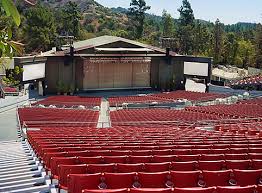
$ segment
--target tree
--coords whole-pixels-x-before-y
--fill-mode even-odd
[[[179,23],[178,38],[179,36],[180,51],[184,54],[188,54],[186,55],[193,54],[193,40],[194,20],[194,16],[193,11],[190,4],[188,0],[183,0],[182,5],[178,10],[180,14]]]
[[[62,13],[60,22],[62,25],[60,30],[60,34],[73,36],[77,38],[79,38],[80,34],[80,24],[81,14],[76,3],[74,2],[69,1],[62,10],[61,15]]]
[[[132,22],[135,28],[135,38],[138,39],[142,38],[143,34],[144,28],[145,12],[151,8],[150,6],[147,6],[145,0],[132,0],[130,4],[130,8],[128,9],[129,11],[129,15],[131,16]]]
[[[166,10],[163,10],[162,17],[163,33],[163,37],[169,37],[169,38],[174,36],[175,27],[174,26],[174,20],[170,14],[168,14]]]
[[[213,50],[214,64],[219,64],[222,60],[223,45],[224,33],[223,25],[220,22],[218,18],[215,23],[213,35],[214,41]]]
[[[226,37],[224,41],[224,51],[223,56],[224,56],[223,61],[225,64],[234,65],[238,65],[236,64],[241,61],[238,60],[237,62],[236,60],[238,48],[238,41],[236,36],[235,33],[231,32],[226,34]]]
[[[49,8],[39,5],[38,6],[30,8],[26,13],[26,18],[27,20],[25,29],[26,39],[28,45],[27,47],[29,48],[26,50],[30,52],[34,51],[38,52],[43,51],[45,51],[51,48],[54,44],[56,37],[56,26],[54,17],[53,13]]]
[[[256,56],[256,68],[261,68],[262,66],[262,26],[260,23],[257,27],[255,34],[255,40]]]

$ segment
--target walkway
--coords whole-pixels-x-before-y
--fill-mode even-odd
[[[43,173],[43,168],[35,156],[28,143],[24,141],[20,142],[12,141],[7,141],[5,142],[0,142],[0,192],[18,193],[49,192],[56,192],[55,188],[51,188],[51,180],[46,176],[44,171]]]
[[[111,127],[111,124],[109,110],[109,102],[104,98],[103,97],[101,104],[99,117],[98,121],[97,128],[106,128]]]

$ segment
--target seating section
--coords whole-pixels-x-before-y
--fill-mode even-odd
[[[200,130],[195,128],[161,127],[156,128],[126,127],[105,128],[101,129],[86,127],[42,127],[40,130],[28,131],[28,140],[36,153],[43,163],[46,171],[50,171],[53,178],[58,180],[59,188],[75,193],[88,192],[208,192],[219,191],[232,192],[232,187],[235,192],[249,191],[254,189],[253,185],[257,186],[262,184],[262,143],[262,139],[258,135],[238,134],[227,132]]]
[[[52,96],[45,99],[33,104],[35,106],[42,104],[40,105],[48,106],[53,105],[57,107],[75,107],[81,105],[87,107],[85,108],[90,108],[96,106],[100,106],[101,101],[101,97],[91,97],[73,96]]]
[[[245,78],[240,80],[232,81],[230,82],[230,86],[233,88],[244,88],[250,86],[261,86],[262,80],[262,75],[255,75],[257,76],[253,76]]]
[[[110,112],[111,122],[112,120],[112,125],[136,125],[147,126],[151,125],[157,127],[158,124],[158,126],[169,125],[182,125],[186,123],[190,124],[194,123],[198,121],[209,120],[218,120],[225,116],[221,115],[207,114],[206,113],[180,110],[158,109],[123,109],[125,110],[112,111]]]
[[[18,111],[19,116],[21,125],[25,124],[29,127],[54,126],[52,127],[61,126],[96,126],[99,115],[99,111],[85,110],[74,109],[42,108],[19,108]]]
[[[228,95],[223,94],[211,93],[202,93],[186,91],[183,91],[179,90],[181,91],[176,91],[164,93],[135,96],[130,96],[112,97],[108,98],[108,100],[110,104],[110,106],[122,106],[123,103],[134,103],[132,104],[142,103],[149,104],[153,102],[164,103],[172,103],[176,101],[181,99],[185,99],[189,100],[193,102],[202,101],[206,101],[213,100],[217,98],[224,98],[228,96]]]

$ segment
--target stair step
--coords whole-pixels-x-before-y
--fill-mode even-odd
[[[10,186],[13,185],[25,183],[41,183],[45,182],[45,178],[44,177],[41,177],[37,178],[30,178],[22,180],[11,181],[2,183],[0,183],[0,187]]]

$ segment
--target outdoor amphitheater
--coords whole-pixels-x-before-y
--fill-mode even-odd
[[[44,180],[28,182],[28,187],[32,187],[32,192],[39,192],[38,187],[46,187],[44,192],[93,193],[97,192],[104,193],[140,193],[144,192],[179,193],[262,193],[262,98],[255,98],[246,93],[242,95],[237,95],[180,91],[173,92],[144,94],[129,96],[98,97],[84,96],[52,96],[18,109],[17,113],[23,141],[22,146],[37,164],[37,168]],[[0,192],[23,192],[24,189],[9,191],[13,185],[6,186],[0,183]],[[6,166],[6,175],[15,175],[20,172],[27,172],[18,168],[7,171]],[[0,168],[0,173],[4,171],[5,168]]]

